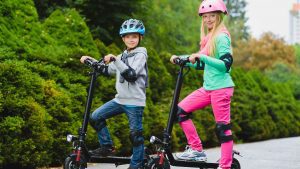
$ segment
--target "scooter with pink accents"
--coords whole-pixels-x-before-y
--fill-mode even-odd
[[[175,63],[180,66],[180,70],[179,70],[177,79],[174,93],[172,102],[168,119],[167,126],[164,131],[162,140],[154,136],[150,137],[150,142],[156,146],[156,155],[151,157],[147,164],[149,168],[154,169],[169,169],[170,165],[175,166],[195,168],[204,169],[217,169],[219,165],[218,161],[216,162],[205,162],[195,161],[183,160],[175,159],[171,151],[171,136],[172,130],[177,114],[177,106],[184,77],[188,72],[184,73],[184,69],[186,68],[189,70],[185,65],[189,61],[188,57],[180,57],[174,60]],[[240,163],[234,156],[235,155],[240,155],[240,153],[236,151],[233,151],[233,160],[232,162],[231,169],[241,169]],[[195,61],[198,63],[196,69],[201,67],[201,63],[199,59]]]

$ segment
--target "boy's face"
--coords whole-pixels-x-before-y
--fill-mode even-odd
[[[129,49],[130,49],[134,48],[138,45],[139,41],[140,34],[136,33],[131,33],[133,34],[128,34],[123,37],[122,36],[123,41],[127,47]]]

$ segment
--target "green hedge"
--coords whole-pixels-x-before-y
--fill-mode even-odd
[[[91,34],[82,17],[74,9],[57,10],[41,23],[39,20],[32,0],[1,0],[0,5],[0,133],[1,138],[0,147],[0,166],[4,168],[32,168],[57,165],[61,165],[64,159],[71,150],[71,145],[65,141],[65,136],[69,133],[77,134],[77,130],[81,125],[89,81],[88,68],[79,62],[79,58],[83,55],[88,55],[99,58],[109,53],[117,54],[121,52],[121,47],[114,44],[107,46],[99,39],[93,40]],[[232,113],[233,133],[236,142],[244,142],[300,135],[300,115],[299,102],[295,98],[295,91],[290,82],[275,82],[261,72],[255,70],[247,72],[242,69],[234,68],[232,72],[233,78],[236,84],[234,96],[232,102]],[[149,56],[148,64],[149,68],[150,85],[147,91],[147,105],[145,109],[144,124],[146,143],[151,135],[162,136],[162,132],[166,125],[172,97],[178,71],[178,67],[169,63],[170,52],[159,52],[151,48],[147,48]],[[205,147],[217,146],[219,144],[214,133],[215,124],[211,108],[208,108],[194,112],[194,120]],[[128,122],[126,116],[122,115],[108,120],[108,125],[113,137],[114,142],[119,154],[130,155],[130,147]],[[115,94],[114,83],[114,78],[100,76],[97,81],[92,108],[93,110],[105,102],[113,98]],[[181,99],[202,85],[202,71],[191,70],[185,77],[181,97]],[[186,143],[185,135],[176,123],[172,135],[172,149],[177,150],[182,149]],[[87,136],[87,144],[90,149],[99,146],[94,130],[89,126]],[[148,44],[150,39],[142,43]]]

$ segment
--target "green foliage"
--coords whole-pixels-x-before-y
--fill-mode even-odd
[[[246,141],[250,141],[259,140],[277,137],[283,137],[289,135],[293,135],[293,133],[299,133],[299,127],[294,126],[299,124],[296,119],[299,119],[299,109],[293,96],[292,90],[290,86],[283,83],[277,83],[275,84],[264,75],[257,71],[251,71],[247,73],[241,70],[235,70],[233,75],[237,87],[235,89],[235,95],[232,102],[232,117],[233,121],[238,123],[240,130],[235,134],[239,137]],[[287,119],[294,122],[285,124]]]
[[[284,63],[289,65],[290,67],[295,68],[296,64],[296,59],[294,47],[285,43],[284,39],[278,37],[271,32],[263,33],[260,39],[251,38],[247,41],[243,41],[238,44],[236,48],[234,48],[234,54],[235,60],[234,65],[243,67],[249,70],[252,69],[258,69],[264,71],[273,67],[277,63]]]
[[[0,158],[1,166],[19,168],[27,167],[32,168],[57,164],[61,164],[65,155],[69,152],[70,146],[65,143],[65,137],[67,133],[75,132],[80,125],[79,116],[81,119],[84,108],[84,101],[86,98],[85,88],[87,81],[86,77],[77,74],[82,71],[78,67],[79,63],[78,59],[83,53],[98,56],[98,52],[88,28],[83,20],[75,10],[68,10],[64,12],[56,11],[42,24],[39,21],[32,1],[1,1],[1,23],[0,27],[1,31],[0,59],[3,61],[0,65],[0,76],[1,80],[0,99],[1,97],[0,106],[1,114],[0,119],[1,129],[12,128],[13,131],[5,130],[1,130],[1,150]],[[22,124],[17,127],[12,125]]]
[[[115,39],[119,37],[118,33],[120,26],[125,19],[129,19],[131,17],[131,13],[139,9],[140,5],[143,0],[130,0],[132,1],[124,0],[111,0],[109,1],[103,0],[45,0],[41,1],[39,0],[34,0],[40,16],[40,18],[47,18],[55,9],[66,8],[74,8],[78,11],[80,11],[80,14],[85,17],[87,22],[89,26],[92,31],[95,38],[99,38],[107,44],[109,44],[115,41]]]
[[[295,97],[298,101],[300,98],[300,73],[298,66],[299,67],[297,64],[297,69],[292,68],[287,65],[283,63],[279,63],[275,64],[273,69],[267,70],[266,73],[270,79],[274,82],[277,82],[284,83],[288,84],[293,91],[294,98]]]
[[[34,1],[44,22],[40,22],[32,0],[1,0],[0,5],[0,117],[0,166],[7,168],[27,168],[46,167],[54,165],[61,165],[64,159],[70,151],[71,145],[66,143],[65,136],[70,133],[77,134],[77,130],[81,125],[90,77],[88,74],[89,68],[78,61],[81,55],[89,55],[99,59],[105,55],[111,53],[116,55],[122,52],[124,45],[119,45],[118,28],[123,19],[133,11],[132,6],[111,15],[107,6],[114,5],[115,1],[101,2],[89,11],[89,15],[93,15],[94,19],[86,18],[92,31],[99,31],[95,36],[101,35],[99,39],[93,40],[91,33],[84,20],[75,9],[64,8],[65,6],[83,10],[81,14],[85,15],[86,10],[95,2],[91,1],[62,1],[54,0]],[[171,53],[182,54],[189,53],[198,49],[199,34],[199,19],[197,15],[198,1],[185,1],[181,0],[176,3],[170,0],[139,1],[143,4],[134,16],[144,21],[147,32],[142,44],[148,49],[149,85],[147,92],[147,104],[145,108],[143,125],[146,146],[151,135],[162,137],[169,113],[172,96],[177,76],[178,66],[169,63]],[[275,63],[271,70],[266,70],[266,75],[256,70],[248,71],[233,68],[232,75],[236,85],[232,103],[231,115],[235,142],[242,142],[262,140],[272,138],[293,136],[300,135],[300,109],[299,102],[295,98],[300,99],[298,67],[280,63]],[[128,121],[125,115],[121,115],[108,120],[108,125],[115,145],[120,155],[130,155],[131,151],[130,147]],[[215,123],[211,108],[208,108],[194,112],[194,122],[205,147],[220,145],[214,133]],[[99,76],[96,83],[92,111],[114,97],[116,93],[114,86],[115,81],[114,77]],[[191,69],[185,77],[180,99],[202,86],[203,72]],[[175,124],[172,135],[172,149],[176,150],[184,148],[186,139],[179,125]],[[88,127],[86,144],[91,148],[99,147],[96,134],[92,128]],[[111,37],[116,37],[110,45],[103,43],[102,34],[111,42]],[[130,1],[118,1],[121,8],[128,5]],[[298,64],[299,62],[299,47],[295,46]],[[103,22],[102,28],[108,28],[102,32],[97,27]],[[97,11],[103,7],[106,9]]]
[[[297,59],[297,63],[299,67],[300,65],[300,45],[298,44],[294,46],[295,50],[295,54]]]
[[[0,38],[0,59],[5,58],[13,58],[20,57],[25,51],[29,49],[31,45],[34,41],[30,39],[31,35],[31,31],[34,27],[39,31],[40,25],[35,21],[39,20],[32,1],[30,0],[25,0],[21,1],[17,0],[4,0],[0,2],[0,33],[1,31]]]
[[[184,54],[184,53],[198,50],[200,33],[199,29],[200,23],[200,18],[197,13],[199,1],[195,0],[191,0],[187,1],[183,0],[179,0],[175,3],[171,0],[149,0],[145,1],[142,7],[134,16],[136,18],[140,18],[144,22],[146,29],[146,37],[145,41],[146,46],[152,46],[155,50],[160,52],[167,51],[176,54]]]
[[[225,0],[225,1],[229,14],[228,20],[226,20],[226,24],[231,34],[232,42],[232,44],[235,48],[238,43],[238,41],[245,40],[247,40],[249,37],[249,27],[245,25],[248,19],[246,16],[246,10],[247,2],[244,0]]]
[[[51,158],[46,149],[51,146],[53,139],[47,127],[47,123],[50,119],[43,106],[37,102],[42,102],[43,89],[42,82],[43,80],[35,73],[33,73],[25,67],[23,62],[12,62],[5,62],[0,65],[0,75],[2,84],[1,85],[1,92],[6,99],[3,102],[3,110],[1,114],[1,119],[3,119],[4,129],[9,128],[14,131],[2,131],[0,135],[4,137],[3,147],[5,147],[3,154],[1,154],[4,159],[4,164],[19,164],[23,166],[42,166],[49,163]],[[18,121],[11,126],[12,121],[14,121],[14,116]],[[23,154],[25,156],[20,156],[19,154]],[[14,124],[21,124],[17,126]],[[16,152],[14,153],[7,153],[9,152]]]
[[[165,57],[164,56],[160,56],[152,49],[148,50],[148,54],[149,58],[148,58],[149,78],[149,85],[151,92],[150,97],[148,94],[148,98],[152,98],[151,99],[155,105],[157,102],[161,102],[163,101],[170,96],[171,76],[167,71],[166,67],[163,65],[167,62],[162,62],[162,61],[161,57]]]
[[[46,19],[42,26],[43,30],[41,36],[36,35],[32,36],[36,39],[41,39],[37,37],[41,37],[43,39],[42,43],[37,44],[29,50],[29,59],[33,61],[38,60],[51,63],[59,66],[66,67],[73,70],[77,71],[80,64],[78,60],[83,54],[95,56],[99,56],[96,46],[93,42],[92,37],[90,33],[88,28],[83,20],[75,10],[66,10],[64,13],[60,11],[55,11],[50,17]]]

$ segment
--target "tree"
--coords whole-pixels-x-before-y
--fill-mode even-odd
[[[85,89],[81,83],[89,80],[78,73],[82,71],[82,67],[79,67],[78,57],[83,53],[99,56],[96,46],[93,41],[90,31],[82,18],[75,10],[55,11],[43,24],[39,22],[37,13],[32,0],[2,0],[0,3],[0,61],[0,129],[1,140],[0,147],[0,166],[6,168],[35,168],[55,164],[59,164],[63,161],[61,155],[69,153],[68,146],[65,142],[65,134],[76,131],[80,124],[76,122],[81,118],[83,110],[82,100],[85,100]]]
[[[145,41],[146,46],[152,46],[155,50],[159,52],[166,51],[173,54],[183,54],[195,52],[199,50],[200,32],[200,18],[198,14],[199,0],[177,0],[175,4],[173,0],[148,0],[143,3],[144,8],[140,8],[141,10],[137,11],[134,16],[143,20],[146,28]]]
[[[246,10],[247,2],[244,0],[224,0],[228,9],[229,15],[227,22],[227,25],[229,29],[233,40],[232,42],[233,46],[236,46],[239,42],[237,41],[243,40],[247,40],[249,37],[249,27],[245,25],[248,19],[245,15],[246,15]]]
[[[61,9],[70,8],[74,8],[79,11],[81,15],[85,17],[87,23],[95,39],[98,38],[102,40],[105,44],[109,44],[116,41],[116,39],[119,39],[119,34],[118,34],[120,26],[124,20],[132,17],[132,13],[136,11],[140,7],[140,3],[144,0],[108,0],[110,1],[104,0],[34,0],[38,12],[41,19],[45,19],[47,17],[55,10],[61,8]]]
[[[35,5],[38,13],[39,14],[39,18],[44,19],[48,17],[52,12],[59,8],[66,7],[68,4],[68,0],[34,0]]]
[[[41,23],[39,19],[32,0],[0,0],[0,7],[0,137],[0,168],[33,168],[60,165],[73,147],[65,142],[65,136],[69,133],[76,134],[78,129],[81,125],[89,81],[89,68],[79,63],[80,56],[84,54],[98,58],[108,53],[117,54],[121,52],[120,47],[114,43],[107,46],[100,39],[94,40],[84,20],[75,9],[56,10]],[[232,102],[232,114],[233,134],[236,141],[253,141],[286,136],[295,136],[300,134],[300,109],[299,102],[295,98],[293,87],[288,77],[295,77],[295,81],[299,82],[299,74],[292,76],[283,76],[287,73],[292,75],[295,71],[289,59],[280,55],[290,54],[290,47],[272,36],[263,40],[252,40],[249,46],[239,46],[241,51],[234,51],[239,56],[243,56],[251,52],[250,48],[258,52],[250,53],[251,60],[259,60],[261,55],[265,60],[271,59],[286,63],[274,65],[272,74],[265,74],[260,71],[254,70],[256,65],[251,62],[251,71],[247,71],[233,67],[232,76],[236,85],[235,92]],[[145,138],[155,135],[161,136],[167,120],[178,70],[178,66],[171,64],[169,60],[171,53],[182,53],[198,49],[199,35],[199,30],[197,10],[199,2],[195,0],[186,1],[179,0],[177,4],[170,0],[150,0],[140,8],[148,8],[145,15],[138,15],[142,18],[147,18],[145,22],[147,31],[145,41],[149,56],[148,60],[150,85],[147,89],[147,105],[145,109],[144,120]],[[214,133],[215,123],[211,108],[209,108],[194,112],[194,120],[200,123],[195,124],[206,147],[219,145]],[[116,147],[121,155],[130,155],[128,132],[126,115],[107,120]],[[113,98],[115,94],[114,85],[115,79],[99,76],[95,88],[95,93],[92,106],[92,111],[103,103]],[[180,99],[201,86],[203,71],[190,70],[184,77],[184,81]],[[185,135],[176,123],[172,135],[172,149],[177,150],[184,145]],[[99,145],[95,131],[89,126],[85,143],[90,148],[95,148]],[[261,49],[268,50],[267,54],[281,56],[277,58],[266,56]],[[60,1],[64,4],[72,1]]]
[[[298,66],[300,66],[300,44],[297,44],[294,46],[296,55],[297,61]]]
[[[297,69],[294,69],[288,65],[283,63],[277,63],[271,68],[273,69],[268,69],[266,72],[266,74],[273,82],[278,83],[285,83],[290,85],[290,88],[292,88],[294,97],[298,100],[300,100],[300,72],[298,64],[296,68]]]
[[[296,59],[295,52],[293,46],[286,44],[284,40],[278,37],[271,33],[264,33],[259,39],[252,38],[248,40],[250,41],[240,42],[234,50],[235,62],[234,60],[234,65],[243,67],[247,69],[252,69],[256,68],[260,70],[264,70],[272,68],[274,65],[274,63],[281,62],[289,65],[295,67],[296,63]]]

